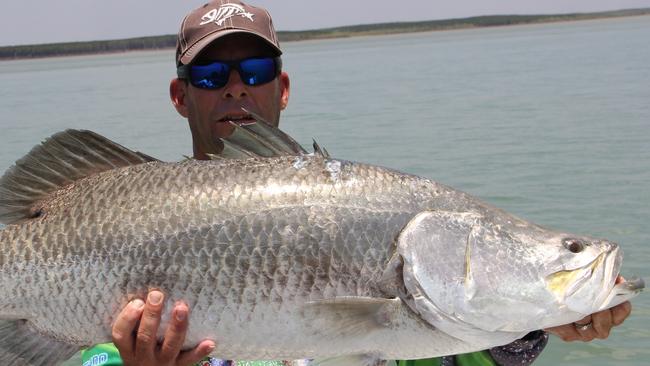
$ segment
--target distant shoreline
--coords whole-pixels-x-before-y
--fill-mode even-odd
[[[301,31],[278,31],[279,42],[285,42],[381,35],[489,27],[548,23],[650,15],[650,8],[600,12],[544,15],[499,15],[428,21],[384,23],[359,25]],[[145,50],[153,50],[174,48],[176,43],[176,35],[167,35],[113,40],[26,45],[0,47],[0,61],[52,57],[101,54]]]

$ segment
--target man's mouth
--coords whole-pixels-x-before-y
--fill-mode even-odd
[[[232,123],[236,124],[240,126],[252,124],[256,123],[255,119],[252,115],[248,114],[230,114],[232,115],[227,115],[222,118],[218,120],[218,122],[231,123]]]

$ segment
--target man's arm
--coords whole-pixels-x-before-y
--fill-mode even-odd
[[[175,304],[169,326],[165,332],[163,343],[158,345],[156,336],[160,322],[163,309],[164,299],[162,292],[154,290],[148,294],[146,303],[139,299],[131,301],[117,317],[112,329],[113,341],[119,352],[125,366],[187,366],[195,364],[211,353],[215,347],[214,341],[204,340],[192,350],[180,351],[188,328],[188,316],[189,310],[186,304],[180,302]]]

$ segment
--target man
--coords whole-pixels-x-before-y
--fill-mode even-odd
[[[187,15],[183,21],[179,32],[176,59],[179,77],[171,81],[170,94],[172,102],[179,114],[188,120],[193,140],[193,156],[197,159],[207,159],[209,155],[219,153],[218,138],[228,136],[232,131],[230,120],[239,123],[253,121],[253,117],[242,109],[255,113],[277,127],[281,111],[288,105],[290,86],[288,74],[281,71],[280,49],[270,16],[266,10],[253,7],[235,0],[222,0],[209,3]],[[151,291],[146,301],[134,300],[123,309],[113,326],[113,340],[125,365],[147,366],[152,365],[190,365],[200,361],[218,346],[208,339],[191,350],[185,352],[180,349],[188,327],[188,306],[179,302],[171,311],[170,324],[166,330],[162,344],[157,344],[156,334],[163,311],[163,294],[159,291]],[[538,331],[511,345],[465,355],[432,360],[403,361],[399,364],[436,365],[484,365],[516,363],[522,365],[530,364],[546,345],[546,332]],[[630,313],[630,304],[626,303],[583,319],[579,324],[571,324],[547,330],[567,341],[579,340],[589,341],[595,338],[606,338],[614,325],[621,324]],[[105,345],[100,348],[93,348],[84,354],[85,361],[100,352],[116,354],[114,348]],[[111,365],[121,364],[118,358]]]

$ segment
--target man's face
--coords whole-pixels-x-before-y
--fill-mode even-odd
[[[220,151],[215,142],[219,138],[230,136],[233,128],[229,121],[252,122],[252,116],[246,113],[242,108],[257,114],[270,124],[277,126],[279,122],[280,112],[287,106],[289,94],[289,79],[286,73],[282,73],[271,82],[257,86],[249,86],[243,83],[237,71],[233,70],[230,74],[229,81],[224,87],[214,90],[201,89],[178,79],[173,80],[170,89],[172,101],[179,113],[188,119],[194,144],[194,157],[198,159],[207,159],[206,153],[216,154]],[[255,57],[273,56],[272,51],[263,41],[254,36],[243,34],[232,34],[216,41],[202,52],[194,63],[207,63],[211,61],[229,61]]]

